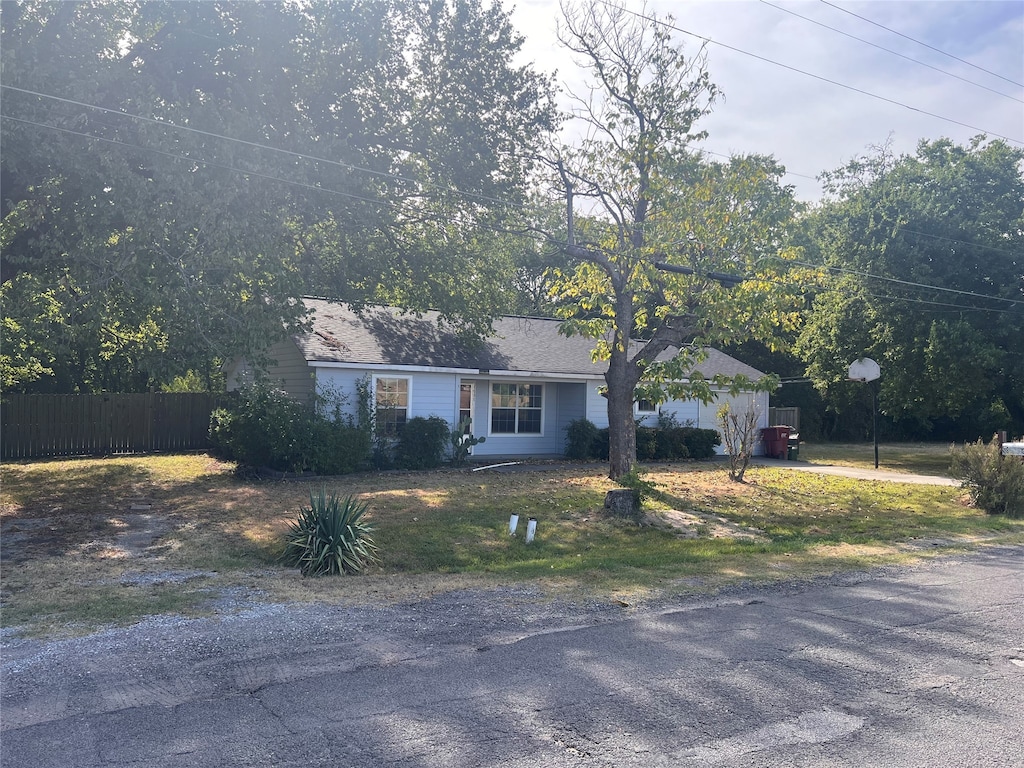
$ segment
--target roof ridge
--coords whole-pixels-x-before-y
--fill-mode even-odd
[[[431,308],[420,310],[395,305],[366,302],[362,306],[395,311],[403,313],[430,312],[444,314],[442,310]],[[558,318],[535,315],[499,314],[493,319],[519,319],[540,320],[556,322],[563,322]],[[357,303],[323,296],[303,295],[299,297],[302,301],[309,300],[320,301],[333,304],[345,305],[350,308]]]

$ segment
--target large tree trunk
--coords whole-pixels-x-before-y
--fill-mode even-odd
[[[633,386],[620,375],[615,377],[610,369],[606,377],[608,387],[609,455],[609,476],[613,481],[630,472],[636,460],[636,435],[633,408]]]
[[[623,291],[617,298],[616,335],[605,376],[607,387],[609,434],[609,476],[613,481],[630,472],[636,460],[636,437],[633,405],[635,389],[639,381],[639,368],[629,360],[629,339],[633,324],[632,296]]]

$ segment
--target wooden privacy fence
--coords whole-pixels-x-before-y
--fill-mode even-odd
[[[0,404],[0,456],[7,459],[145,452],[164,452],[205,449],[209,446],[208,433],[211,411],[224,399],[223,395],[207,393],[155,393],[125,394],[110,393],[71,395],[4,395]]]
[[[800,423],[800,411],[799,407],[771,407],[769,410],[769,426],[775,426],[779,425],[792,426],[794,430],[799,431]]]

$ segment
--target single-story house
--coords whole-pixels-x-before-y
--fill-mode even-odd
[[[567,424],[584,416],[599,427],[607,427],[607,402],[601,391],[606,363],[592,360],[593,339],[561,336],[557,319],[505,316],[494,322],[495,335],[478,344],[467,343],[437,321],[438,314],[429,312],[420,317],[389,307],[367,307],[358,313],[343,303],[304,297],[310,315],[311,331],[279,341],[267,353],[276,362],[268,371],[270,379],[295,398],[310,397],[316,390],[348,393],[348,406],[355,412],[358,381],[369,380],[378,427],[397,426],[414,417],[441,416],[453,426],[470,417],[472,434],[487,438],[473,449],[474,456],[540,457],[564,454]],[[674,415],[679,424],[717,429],[716,410],[728,400],[738,412],[756,407],[762,426],[767,426],[768,393],[741,393],[737,398],[720,391],[715,402],[671,401],[655,406],[642,400],[635,405],[637,418],[653,426],[660,410]],[[765,374],[715,349],[708,349],[706,358],[697,368],[704,376],[744,374],[754,381]],[[228,389],[237,388],[253,375],[246,361],[237,361],[226,370]]]

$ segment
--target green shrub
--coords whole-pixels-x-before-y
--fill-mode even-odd
[[[951,447],[951,474],[961,481],[961,487],[967,489],[974,505],[989,514],[1002,514],[1014,518],[1024,517],[1024,463],[1018,457],[1003,457],[998,439],[993,439],[988,445],[980,440],[972,444],[966,444],[961,448]]]
[[[358,502],[351,495],[342,500],[332,492],[329,496],[323,487],[316,495],[310,491],[310,507],[301,509],[297,522],[291,523],[281,560],[287,565],[297,566],[303,576],[336,575],[357,573],[368,565],[379,562],[377,555],[378,549],[371,536],[372,530],[362,519],[368,508],[366,504]]]
[[[675,426],[644,427],[636,426],[637,460],[658,460],[707,459],[715,456],[715,447],[721,444],[721,437],[717,430]],[[567,429],[566,456],[570,458],[584,458],[604,460],[609,459],[609,428],[598,429],[589,421],[582,419],[571,422]]]
[[[636,426],[636,454],[638,460],[643,461],[653,460],[657,457],[658,431],[656,428],[650,427]]]
[[[244,387],[238,391],[232,404],[225,408],[215,410],[211,415],[210,439],[216,454],[248,466],[267,467],[281,471],[300,472],[308,468],[312,446],[314,414],[312,408],[293,399],[281,390],[262,382]]]
[[[682,439],[687,449],[689,458],[697,460],[709,459],[716,455],[715,447],[721,444],[721,437],[717,430],[691,427],[681,427]]]
[[[599,428],[586,418],[572,420],[566,428],[566,438],[565,457],[572,459],[585,459],[596,458],[595,442],[598,438]]]
[[[368,429],[360,429],[347,420],[318,419],[314,424],[313,447],[310,469],[317,474],[324,475],[348,474],[363,469],[371,452],[371,436]]]
[[[396,462],[399,467],[414,470],[436,468],[443,463],[450,438],[450,430],[447,421],[437,416],[432,416],[428,418],[416,417],[409,419],[401,429],[396,449]]]
[[[690,454],[687,446],[686,435],[682,427],[675,426],[673,427],[659,427],[657,431],[654,459],[659,460],[678,460],[690,458]]]
[[[303,403],[262,381],[242,388],[235,394],[233,402],[226,407],[215,410],[211,415],[210,440],[215,454],[249,467],[267,467],[279,471],[296,473],[310,471],[320,474],[337,474],[354,471],[366,462],[370,448],[369,428],[357,426],[351,417],[342,413],[343,396],[335,392],[322,396],[314,403]]]

